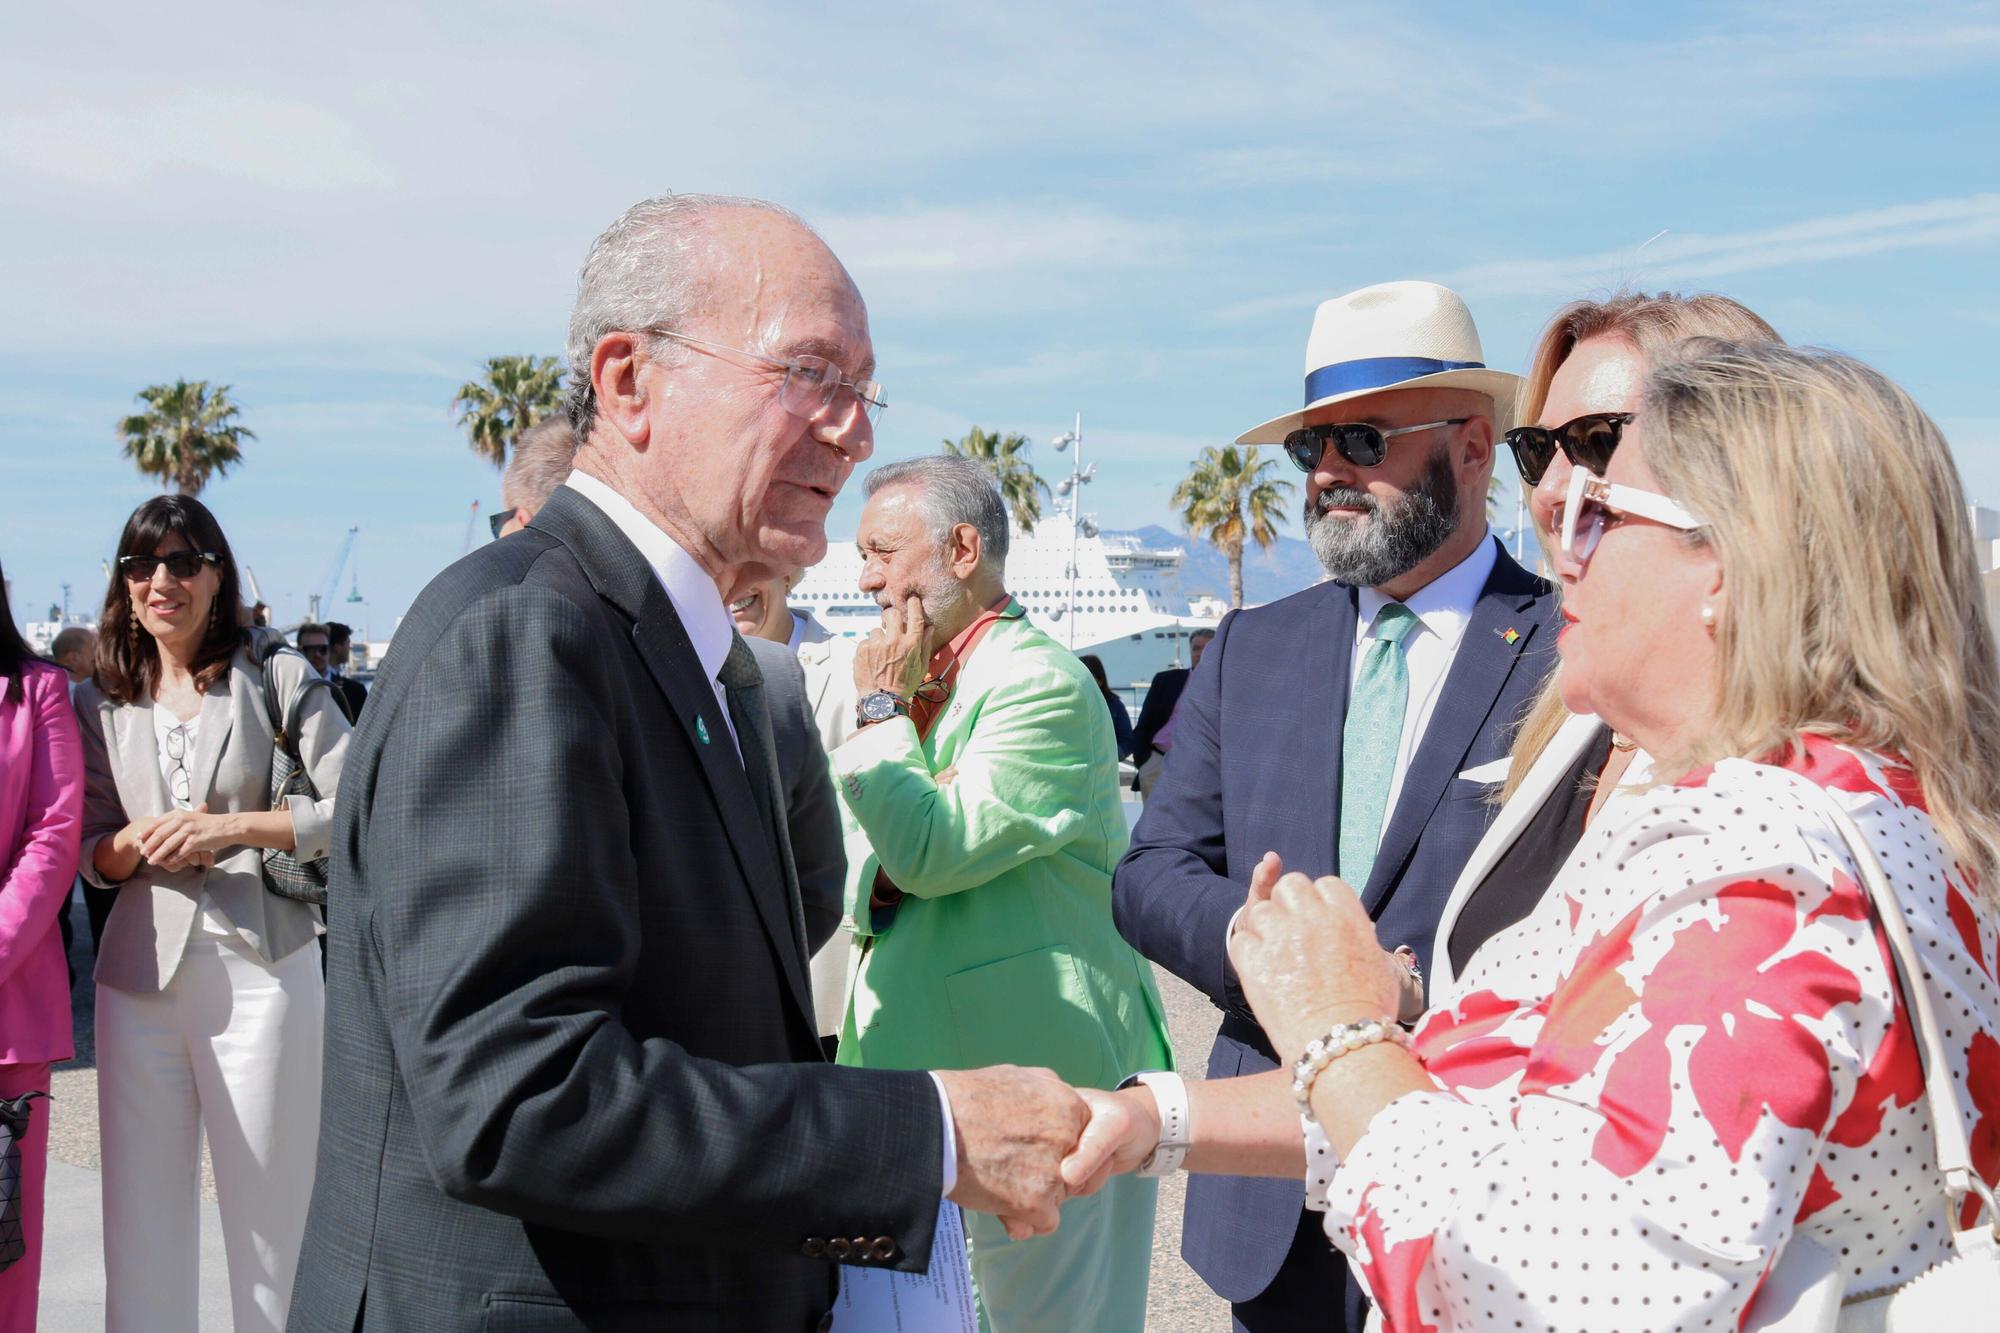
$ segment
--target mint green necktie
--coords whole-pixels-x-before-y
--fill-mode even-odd
[[[1378,849],[1398,753],[1409,692],[1409,676],[1400,641],[1420,623],[1417,616],[1401,603],[1389,602],[1378,612],[1365,647],[1361,667],[1347,706],[1343,737],[1338,873],[1359,894],[1366,886]]]

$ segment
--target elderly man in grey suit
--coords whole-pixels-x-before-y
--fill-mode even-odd
[[[1045,1072],[1005,1069],[936,1073],[839,1069],[823,1061],[813,1028],[802,916],[760,671],[727,620],[726,601],[781,568],[819,560],[832,498],[872,447],[873,357],[865,307],[842,265],[801,221],[758,201],[679,195],[637,204],[600,236],[584,266],[569,341],[578,469],[524,530],[483,548],[434,579],[404,620],[350,756],[335,834],[326,1099],[318,1169],[291,1328],[817,1329],[827,1317],[840,1263],[924,1269],[941,1197],[1005,1216],[1022,1236],[1054,1228],[1063,1191],[1056,1167],[1086,1120],[1080,1100]]]

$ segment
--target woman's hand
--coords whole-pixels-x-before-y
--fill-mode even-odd
[[[1406,969],[1378,943],[1372,922],[1351,886],[1334,875],[1313,880],[1294,872],[1272,880],[1266,870],[1270,856],[1253,871],[1251,892],[1229,940],[1228,950],[1248,1002],[1282,1060],[1296,1060],[1308,1042],[1338,1023],[1397,1016]]]
[[[1159,1113],[1152,1092],[1142,1085],[1115,1093],[1080,1087],[1077,1091],[1090,1110],[1090,1117],[1076,1145],[1060,1165],[1061,1174],[1070,1197],[1093,1195],[1112,1175],[1128,1173],[1142,1164],[1158,1144],[1161,1131]]]
[[[175,809],[157,817],[139,839],[139,850],[147,862],[169,871],[212,865],[216,852],[237,842],[234,817],[226,814],[211,815],[205,803],[190,810]]]

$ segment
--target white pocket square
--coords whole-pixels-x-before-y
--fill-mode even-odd
[[[1501,782],[1506,778],[1511,762],[1510,758],[1503,758],[1470,768],[1457,775],[1458,780],[1486,784]]]

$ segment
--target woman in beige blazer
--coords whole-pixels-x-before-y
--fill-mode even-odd
[[[1557,311],[1539,340],[1523,388],[1519,426],[1506,433],[1545,549],[1550,545],[1574,466],[1602,472],[1617,445],[1623,422],[1635,413],[1646,374],[1687,338],[1709,337],[1743,341],[1782,341],[1768,323],[1740,303],[1723,296],[1625,293],[1603,301],[1577,301]],[[1593,717],[1572,715],[1563,706],[1554,674],[1518,733],[1505,786],[1503,807],[1462,871],[1440,919],[1427,997],[1432,1006],[1452,1003],[1457,977],[1477,949],[1530,914],[1580,836],[1640,756]]]
[[[108,1330],[196,1328],[199,1161],[204,1132],[214,1166],[236,1330],[280,1329],[285,1321],[313,1177],[319,1112],[324,994],[315,941],[323,929],[318,909],[268,893],[260,869],[265,848],[288,850],[310,860],[329,851],[334,796],[350,728],[335,702],[301,655],[283,650],[267,660],[287,709],[299,698],[298,748],[319,798],[292,797],[286,809],[269,806],[274,734],[263,693],[263,632],[241,629],[237,569],[220,526],[199,501],[175,494],[146,502],[126,522],[103,614],[95,677],[76,693],[88,779],[81,859],[89,882],[119,891],[98,951],[96,1020]]]

